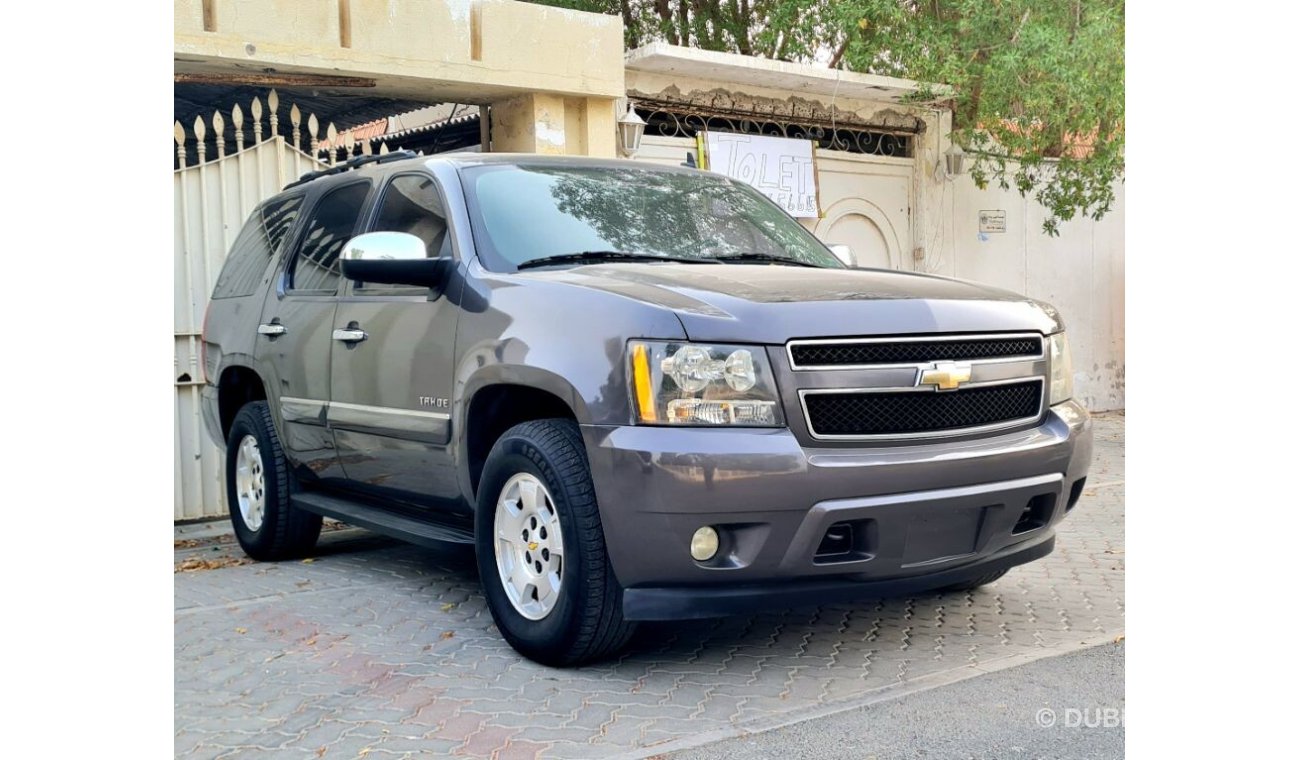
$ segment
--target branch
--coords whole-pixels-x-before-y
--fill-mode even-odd
[[[838,68],[849,44],[849,37],[847,34],[845,38],[836,50],[832,58],[829,63],[828,67],[832,69]]]
[[[1019,36],[1027,21],[1030,15],[1031,9],[1027,9],[1022,16],[1016,30],[1013,35],[1010,42],[1011,46],[1017,43]]]

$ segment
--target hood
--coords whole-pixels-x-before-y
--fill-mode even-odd
[[[1060,319],[1051,306],[1012,292],[946,277],[873,269],[825,269],[774,265],[692,264],[600,264],[557,270],[529,272],[520,276],[562,282],[621,295],[674,311],[691,341],[779,344],[794,338],[961,332],[1034,331],[1049,333],[1060,329]]]

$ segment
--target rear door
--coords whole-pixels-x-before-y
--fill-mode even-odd
[[[452,395],[454,346],[459,298],[449,291],[431,300],[429,289],[347,282],[333,324],[356,338],[362,332],[365,339],[335,343],[332,356],[329,420],[350,485],[381,496],[430,505],[453,505],[461,493],[448,445],[451,438],[450,401]],[[431,175],[421,172],[394,175],[383,188],[368,231],[399,231],[420,237],[430,257],[452,257],[451,236],[439,187]]]
[[[373,186],[370,180],[359,180],[329,189],[319,196],[301,224],[294,249],[287,259],[280,287],[264,304],[259,329],[259,365],[265,369],[271,403],[277,405],[283,425],[281,442],[290,460],[298,467],[300,476],[319,479],[343,477],[331,433],[328,429],[326,411],[330,395],[330,355],[334,345],[331,335],[341,282],[338,259],[344,245],[360,225],[361,213]]]

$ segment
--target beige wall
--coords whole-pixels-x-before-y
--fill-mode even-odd
[[[616,141],[613,99],[564,97],[544,94],[530,94],[492,103],[492,122],[491,151],[496,152],[518,152],[557,155],[580,155],[616,157]]]
[[[1022,198],[1017,191],[990,187],[980,191],[968,174],[948,179],[934,170],[949,146],[950,114],[944,111],[939,120],[939,141],[932,134],[918,150],[917,167],[918,208],[916,227],[923,256],[914,266],[918,270],[986,283],[1050,302],[1060,311],[1066,323],[1074,361],[1076,397],[1095,412],[1125,407],[1124,272],[1124,183],[1115,182],[1116,200],[1111,210],[1100,222],[1080,217],[1060,225],[1060,235],[1051,238],[1041,230],[1048,211],[1031,198]],[[978,213],[982,210],[1006,211],[1006,232],[980,234]]]
[[[270,67],[277,72],[369,77],[378,82],[374,92],[412,97],[430,97],[475,102],[487,102],[505,95],[536,91],[579,96],[617,97],[623,95],[622,26],[620,18],[504,0],[350,0],[345,5],[333,0],[212,0],[211,28],[205,30],[201,0],[174,0],[174,41],[177,70],[261,70]],[[341,4],[351,10],[344,17],[340,13]]]
[[[209,17],[205,20],[202,0],[174,0],[174,49],[176,72],[200,74],[273,73],[372,79],[375,86],[354,88],[360,94],[439,102],[448,101],[498,105],[509,126],[493,140],[502,149],[614,156],[614,101],[624,94],[621,18],[505,0],[314,0],[211,0]],[[527,127],[520,119],[533,118]]]
[[[1023,199],[1016,190],[978,189],[967,174],[951,182],[949,199],[940,207],[939,216],[947,228],[935,232],[942,237],[941,254],[931,268],[938,273],[988,283],[1050,302],[1059,309],[1066,323],[1074,361],[1076,397],[1095,412],[1125,407],[1124,274],[1124,183],[1116,184],[1116,202],[1111,212],[1100,221],[1077,218],[1061,225],[1059,237],[1049,237],[1041,231],[1046,209],[1031,199]],[[1006,210],[1007,232],[980,234],[978,220],[980,210]]]

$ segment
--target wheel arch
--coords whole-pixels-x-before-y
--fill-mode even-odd
[[[233,365],[223,369],[217,383],[217,396],[218,418],[223,438],[228,436],[235,417],[243,406],[251,402],[268,400],[265,383],[260,375],[250,367],[242,365]]]
[[[471,502],[476,500],[479,482],[488,453],[503,433],[514,425],[533,420],[553,418],[566,418],[582,424],[586,411],[574,388],[561,378],[545,371],[525,367],[523,372],[492,373],[480,378],[465,395],[458,440],[462,454],[461,474],[466,493],[471,495]]]

